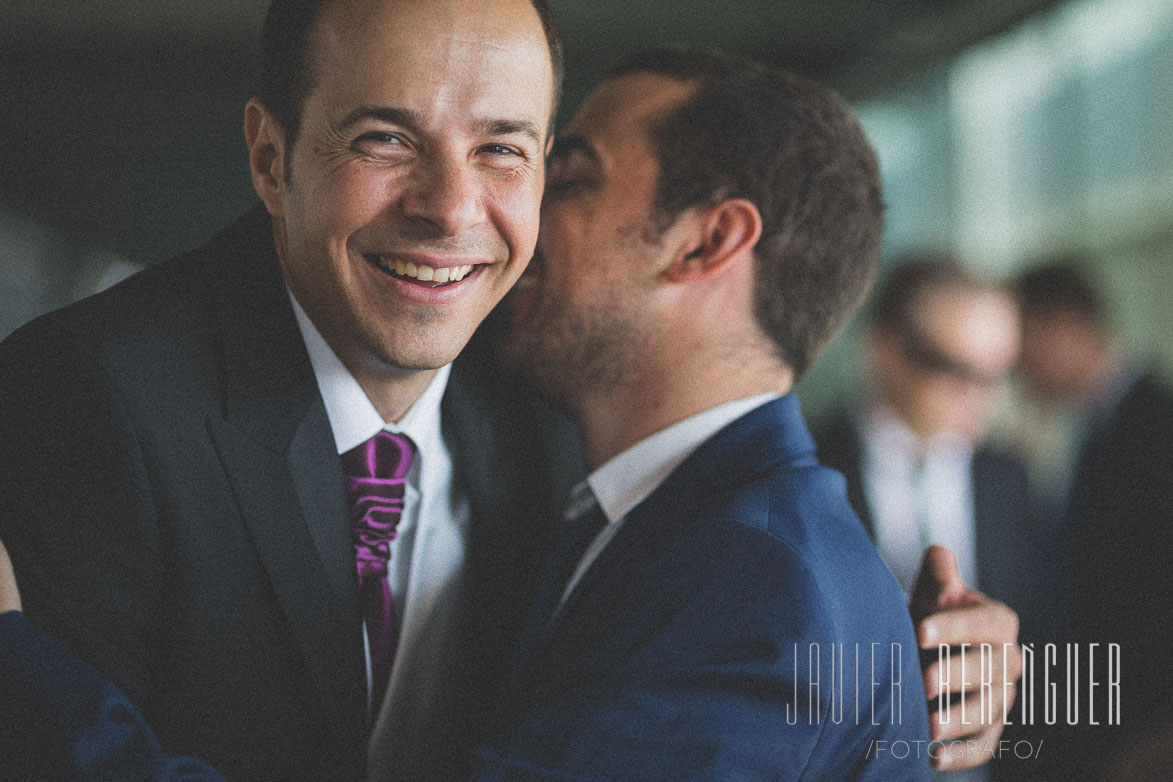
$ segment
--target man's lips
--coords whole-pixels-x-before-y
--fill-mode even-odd
[[[416,262],[393,256],[387,256],[374,253],[364,253],[364,258],[381,271],[389,276],[426,287],[440,287],[456,283],[478,272],[485,264],[467,264],[452,266],[433,266]]]

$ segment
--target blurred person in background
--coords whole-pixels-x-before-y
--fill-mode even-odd
[[[1086,259],[1056,258],[1026,271],[1015,284],[1022,312],[1021,372],[1025,387],[1041,402],[1066,406],[1075,412],[1080,426],[1065,505],[1055,510],[1059,518],[1055,547],[1065,561],[1062,573],[1064,637],[1086,643],[1120,643],[1122,660],[1121,725],[1064,731],[1062,753],[1071,770],[1057,770],[1056,779],[1078,770],[1081,778],[1100,778],[1093,769],[1118,764],[1122,746],[1167,720],[1173,681],[1168,655],[1173,649],[1173,391],[1152,369],[1126,351],[1112,327],[1104,298],[1088,277]]]
[[[985,442],[990,423],[1019,350],[1019,320],[1011,293],[970,273],[953,258],[927,254],[900,261],[874,296],[861,346],[864,391],[855,402],[815,431],[821,461],[845,474],[851,502],[904,591],[910,594],[925,548],[937,543],[953,550],[965,581],[1019,611],[1027,631],[1032,624],[1030,592],[1041,585],[1026,582],[1041,572],[1027,565],[1036,547],[1029,542],[1027,469],[1018,458]],[[960,772],[942,772],[948,780],[987,779],[986,767]]]

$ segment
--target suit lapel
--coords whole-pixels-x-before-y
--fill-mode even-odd
[[[328,720],[348,742],[364,736],[365,700],[357,583],[350,546],[341,470],[329,424],[273,252],[267,217],[253,212],[236,225],[225,241],[227,261],[223,279],[213,282],[214,321],[221,326],[223,366],[223,416],[209,416],[208,427],[263,566],[325,706]]]
[[[681,535],[690,525],[706,517],[705,506],[720,502],[729,491],[756,478],[760,473],[783,461],[806,458],[813,464],[813,444],[793,394],[764,405],[734,421],[705,442],[674,470],[652,494],[629,513],[618,533],[586,571],[530,654],[532,660],[542,647],[555,642],[560,631],[576,622],[578,616],[610,589],[624,590],[623,584],[628,573],[636,571],[650,551]]]

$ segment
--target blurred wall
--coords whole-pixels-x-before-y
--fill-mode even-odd
[[[992,276],[1012,275],[1038,257],[1058,251],[1088,252],[1114,307],[1124,342],[1140,355],[1151,356],[1168,371],[1173,368],[1173,309],[1167,303],[1173,290],[1173,54],[1173,4],[1163,0],[1074,0],[970,51],[879,98],[857,107],[880,155],[888,202],[886,256],[933,248],[951,248],[973,266]],[[841,402],[853,384],[854,330],[849,328],[801,386],[807,410],[817,417]]]

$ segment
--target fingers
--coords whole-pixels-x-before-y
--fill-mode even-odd
[[[972,768],[983,765],[992,758],[986,747],[996,746],[1003,729],[1001,724],[987,727],[963,738],[942,740],[942,746],[937,751],[930,751],[931,762],[934,769],[952,771]]]
[[[999,646],[1003,644],[1016,644],[1018,635],[1018,616],[1012,609],[973,590],[966,590],[965,598],[970,604],[946,610],[940,610],[927,616],[919,622],[916,629],[918,644],[921,648],[934,648],[940,645],[959,646],[966,644],[976,647],[983,643]]]
[[[957,698],[946,707],[930,713],[930,741],[944,744],[940,751],[931,755],[934,768],[945,770],[956,770],[977,767],[988,761],[991,755],[983,749],[996,745],[1005,727],[1005,719],[1016,697],[1016,687],[1011,683],[1005,687],[993,686],[984,693],[968,692],[966,701]]]
[[[1021,667],[1013,653],[1018,649],[1007,649],[1004,655],[1001,650],[988,648],[979,653],[977,649],[963,657],[959,654],[952,654],[928,666],[924,673],[926,696],[930,702],[930,709],[937,709],[942,712],[942,719],[956,711],[961,712],[964,725],[990,724],[1001,719],[1012,703],[1018,676],[1015,666]]]
[[[967,588],[961,575],[955,556],[948,548],[934,544],[926,549],[922,560],[922,564],[915,583],[910,604],[910,609],[915,620],[939,610],[955,605],[964,598]]]
[[[1016,698],[1016,681],[1021,674],[1022,666],[1021,652],[1015,643],[1000,647],[990,646],[948,650],[925,669],[926,694],[930,697],[930,737],[933,742],[944,742],[945,747],[932,757],[934,768],[955,770],[976,767],[989,760],[988,753],[971,751],[975,747],[994,746],[1004,730],[1005,719]]]
[[[22,607],[13,569],[9,558],[2,542],[0,542],[0,613],[15,610],[19,611]]]
[[[968,714],[978,714],[980,721],[987,723],[1000,718],[1012,705],[1016,689],[1015,684],[1021,674],[1022,666],[1021,653],[1017,646],[993,647],[965,648],[965,655],[960,649],[939,655],[938,659],[925,667],[923,674],[926,696],[930,701],[930,708],[937,708],[946,703],[957,704],[964,698]]]
[[[971,746],[988,746],[1002,735],[1005,717],[1017,696],[1015,683],[1022,673],[1022,656],[1018,644],[1018,616],[1011,608],[966,586],[952,553],[942,546],[931,546],[926,550],[909,608],[916,623],[917,642],[922,650],[939,650],[945,646],[945,652],[924,652],[924,685],[930,701],[930,732],[932,740],[946,743],[942,751],[933,756],[934,768],[955,770],[977,767],[990,759],[986,754],[969,752]]]

